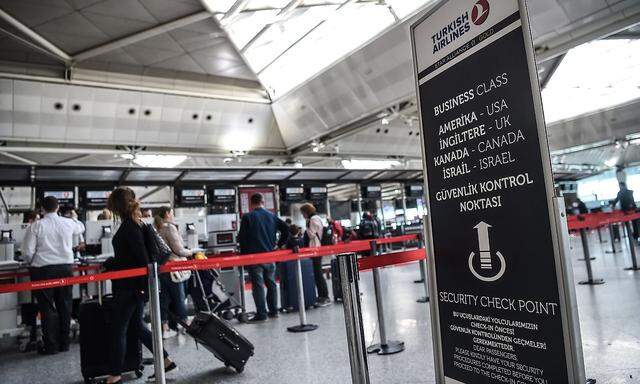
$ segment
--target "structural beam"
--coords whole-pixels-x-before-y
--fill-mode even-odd
[[[43,47],[65,62],[65,63],[70,64],[72,60],[71,56],[61,49],[27,26],[0,8],[0,18],[4,20],[25,35],[35,42]]]
[[[58,165],[62,165],[70,163],[74,161],[80,160],[92,156],[92,154],[88,153],[84,154],[82,154],[56,162],[55,164]]]
[[[193,24],[199,21],[204,20],[213,16],[207,11],[201,11],[196,13],[183,17],[174,20],[125,37],[120,39],[116,40],[88,49],[73,56],[73,61],[77,63],[112,51],[117,49],[122,48],[164,33]]]
[[[4,151],[0,151],[0,154],[5,156],[19,161],[26,164],[31,165],[38,165],[38,163],[34,161],[15,154],[13,153],[9,152],[2,150]]]
[[[243,54],[262,36],[277,22],[285,21],[288,19],[298,6],[302,4],[302,0],[292,0],[283,8],[282,8],[276,17],[276,21],[268,24],[263,27],[257,34],[253,36],[245,46],[240,50]]]
[[[543,73],[543,77],[540,82],[540,88],[542,89],[546,88],[546,87],[558,68],[566,55],[567,54],[562,54],[562,55],[555,58],[554,61],[546,73]]]
[[[640,4],[612,14],[603,20],[598,21],[597,25],[602,25],[598,28],[593,30],[593,22],[584,26],[552,39],[543,40],[542,42],[535,41],[536,51],[536,62],[542,62],[557,57],[578,46],[595,40],[605,38],[623,31],[636,24],[640,23]]]
[[[236,0],[236,2],[231,6],[226,14],[221,18],[220,23],[221,25],[225,25],[233,21],[244,9],[248,4],[250,0]]]

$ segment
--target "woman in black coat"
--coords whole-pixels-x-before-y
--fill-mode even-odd
[[[143,343],[149,350],[153,351],[152,335],[143,322],[143,315],[146,297],[147,283],[147,277],[143,276],[134,278],[112,280],[114,308],[113,315],[113,326],[111,338],[111,347],[110,375],[107,379],[108,384],[122,382],[121,374],[123,370],[127,348],[127,332],[131,326],[135,329]],[[143,231],[144,224],[141,219],[140,205],[133,191],[128,188],[118,188],[111,193],[108,202],[108,208],[122,220],[121,224],[112,241],[115,256],[105,262],[104,267],[108,270],[123,270],[148,266],[149,258]],[[167,352],[163,351],[165,359],[165,371],[168,372],[177,368],[176,364],[169,359]]]

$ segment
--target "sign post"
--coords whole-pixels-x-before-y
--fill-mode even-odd
[[[431,307],[437,382],[449,384],[470,383],[585,383],[584,368],[571,268],[567,261],[566,225],[561,202],[555,201],[549,151],[525,0],[448,0],[441,3],[411,27],[411,33],[423,143],[423,155],[429,206],[427,229],[430,242],[429,274],[432,294]]]

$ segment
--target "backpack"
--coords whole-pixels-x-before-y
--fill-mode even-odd
[[[326,245],[334,245],[335,243],[333,233],[333,228],[330,226],[325,226],[324,228],[323,226],[322,236],[320,239],[321,245],[325,246]]]
[[[378,225],[376,221],[370,219],[366,219],[361,222],[359,226],[358,233],[358,237],[361,239],[374,239],[379,237]]]

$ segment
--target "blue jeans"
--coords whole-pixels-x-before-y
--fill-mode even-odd
[[[185,302],[185,296],[184,283],[177,283],[173,282],[168,274],[164,274],[160,276],[160,298],[161,316],[162,322],[167,322],[169,319],[169,311],[171,310],[176,317],[185,321],[187,317],[187,312]]]
[[[109,374],[113,376],[118,376],[122,373],[127,349],[127,334],[130,326],[135,328],[143,345],[150,351],[153,352],[153,344],[152,333],[144,324],[143,316],[144,312],[144,300],[138,293],[134,291],[114,290],[113,294],[114,306],[113,310],[112,351]],[[168,353],[163,349],[164,358],[168,358]]]
[[[271,263],[269,264],[265,264],[249,266],[248,269],[252,284],[252,292],[258,316],[267,316],[267,305],[268,307],[269,313],[277,313],[278,298],[277,285],[275,279],[275,263]],[[266,297],[266,303],[265,300],[265,284],[267,288]]]

